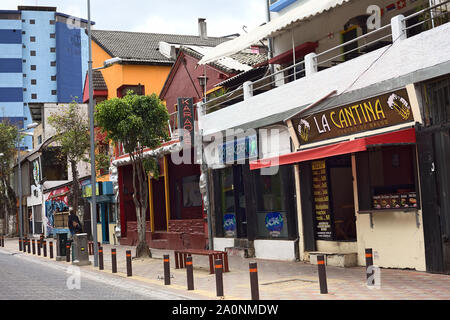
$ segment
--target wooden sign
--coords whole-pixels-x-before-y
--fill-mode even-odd
[[[360,101],[355,103],[327,110],[307,116],[292,117],[292,124],[299,141],[301,145],[324,140],[391,126],[409,122],[414,120],[406,89],[402,89],[395,92],[390,93]]]
[[[194,115],[193,98],[178,98],[178,110],[179,126],[181,133],[179,136],[181,142],[183,146],[194,147]]]

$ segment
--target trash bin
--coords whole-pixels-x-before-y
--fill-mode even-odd
[[[72,263],[79,266],[87,265],[91,264],[89,260],[88,241],[88,237],[87,233],[83,233],[81,234],[75,234],[73,237],[73,244],[72,249],[74,255],[73,256]]]
[[[66,258],[66,247],[68,239],[67,238],[67,233],[60,233],[56,234],[56,251],[57,249],[56,260],[58,261],[65,260]]]

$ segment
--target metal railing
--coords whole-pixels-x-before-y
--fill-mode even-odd
[[[403,30],[407,31],[407,32],[416,28],[423,26],[419,32],[431,29],[450,21],[450,0],[442,1],[432,6],[423,9],[417,12],[406,17],[405,17],[404,21],[407,22],[417,18],[420,21],[408,26]]]
[[[169,118],[168,123],[169,132],[171,140],[175,140],[178,139],[179,132],[178,131],[178,112],[174,112],[169,114]]]
[[[322,69],[331,68],[337,64],[342,63],[375,50],[392,45],[397,39],[393,39],[392,24],[388,24],[379,28],[319,53],[314,57],[313,66],[315,70],[320,72]],[[402,20],[405,26],[402,31],[405,32],[405,37],[410,37],[443,24],[450,22],[450,0],[435,0],[441,2],[423,9],[418,8],[418,11],[406,17]],[[267,91],[291,81],[295,81],[305,76],[306,70],[305,62],[301,61],[275,72],[255,81],[251,82],[251,96]],[[244,99],[244,87],[242,85],[237,88],[218,97],[208,100],[205,104],[206,113],[210,113],[236,103]]]
[[[388,39],[392,39],[392,33],[389,32],[391,28],[391,24],[388,24],[368,33],[362,35],[346,42],[317,54],[316,58],[315,67],[324,66],[331,67],[335,63],[339,63],[347,61],[351,59],[357,55],[361,55],[372,51],[372,49],[378,47],[375,45],[382,43],[383,40]],[[341,53],[333,56],[329,58],[319,62],[319,59],[325,57],[332,52],[343,49]],[[344,48],[355,43],[358,44],[359,40],[364,40],[364,44],[358,46],[348,50]],[[385,33],[387,30],[389,34],[386,34],[373,40],[371,38],[381,33]],[[343,57],[344,57],[344,60],[335,60]],[[349,56],[351,58],[346,58],[352,53],[357,53]],[[326,65],[331,62],[331,65]]]

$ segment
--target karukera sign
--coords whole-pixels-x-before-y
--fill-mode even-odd
[[[178,98],[178,111],[179,127],[181,132],[179,136],[180,138],[180,142],[185,146],[194,147],[194,115],[193,98]]]
[[[413,116],[406,89],[402,89],[397,91],[357,102],[352,104],[343,106],[320,112],[307,116],[296,116],[291,119],[298,138],[301,145],[319,141],[358,133],[413,121]]]

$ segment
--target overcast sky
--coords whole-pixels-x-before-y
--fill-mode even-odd
[[[91,0],[91,19],[96,22],[95,29],[114,30],[194,35],[198,34],[197,18],[206,18],[208,35],[213,36],[222,36],[237,33],[244,33],[242,27],[247,25],[247,32],[266,21],[266,0],[134,0]],[[82,18],[87,18],[87,0],[0,0],[0,9],[16,9],[20,5],[27,5],[52,6],[57,7],[58,12]]]

